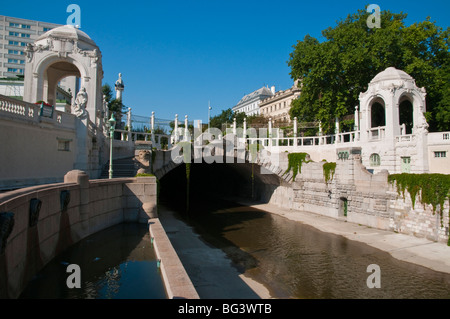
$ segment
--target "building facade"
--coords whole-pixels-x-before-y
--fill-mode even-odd
[[[260,106],[260,114],[267,118],[271,118],[275,122],[291,122],[289,111],[290,110],[292,101],[296,99],[300,96],[301,90],[298,85],[299,81],[295,81],[294,85],[290,88],[286,90],[277,92],[273,95],[261,101]]]
[[[273,85],[270,90],[269,88],[265,86],[251,93],[246,95],[239,101],[237,105],[232,108],[234,113],[239,113],[244,112],[247,116],[258,115],[260,114],[260,105],[261,101],[265,99],[274,95],[275,93],[275,88]]]
[[[51,23],[12,17],[4,16],[0,15],[0,78],[22,78],[25,74],[25,66],[27,58],[26,53],[27,46],[32,44],[36,40],[43,34],[57,27],[62,26],[59,24]],[[59,86],[64,90],[74,95],[78,92],[79,84],[76,77],[68,77],[61,80]],[[7,86],[1,91],[7,91],[12,88]],[[8,96],[17,96],[17,89],[13,95],[4,94]],[[23,97],[23,89],[21,95]]]
[[[40,35],[56,27],[60,26],[60,24],[49,23],[5,16],[0,15],[0,45],[0,77],[14,77],[18,75],[24,75],[25,70],[26,56],[25,50],[28,44],[32,44]]]

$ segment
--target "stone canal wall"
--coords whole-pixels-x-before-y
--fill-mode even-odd
[[[32,277],[53,258],[71,245],[92,234],[117,224],[128,221],[146,223],[151,218],[157,217],[157,192],[156,179],[152,177],[129,178],[106,180],[89,181],[88,175],[81,171],[71,171],[65,177],[65,183],[37,186],[0,194],[0,298],[17,298]]]
[[[447,243],[449,236],[449,204],[447,199],[444,206],[442,218],[440,212],[433,212],[432,206],[422,204],[418,196],[414,208],[409,194],[406,190],[405,196],[398,193],[396,185],[391,185],[388,181],[388,171],[382,171],[377,174],[369,173],[361,163],[360,154],[350,154],[349,158],[337,160],[335,172],[331,180],[325,181],[323,166],[326,162],[315,162],[303,163],[301,171],[290,184],[276,187],[272,185],[267,186],[265,200],[270,203],[285,208],[310,212],[375,228],[426,238],[433,241]]]

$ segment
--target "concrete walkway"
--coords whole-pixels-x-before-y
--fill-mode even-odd
[[[439,243],[428,240],[424,238],[418,238],[413,236],[386,231],[351,223],[344,221],[312,213],[298,211],[282,208],[272,204],[256,204],[248,202],[239,201],[241,204],[252,207],[299,222],[312,226],[321,231],[341,235],[351,240],[358,241],[387,252],[397,259],[426,267],[439,272],[450,273],[450,247],[443,243]]]
[[[263,286],[242,275],[234,268],[224,252],[220,249],[213,247],[205,242],[187,225],[182,221],[177,219],[172,211],[161,206],[159,208],[159,218],[169,238],[193,284],[198,294],[201,299],[252,299],[269,298],[269,294]]]

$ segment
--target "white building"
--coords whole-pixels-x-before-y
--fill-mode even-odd
[[[301,90],[299,86],[299,81],[295,81],[292,87],[286,90],[277,92],[273,95],[261,101],[260,106],[260,112],[263,116],[267,118],[271,118],[275,122],[291,122],[289,111],[290,111],[292,101],[296,99],[300,96]]]
[[[259,106],[262,100],[272,96],[275,94],[275,88],[273,85],[270,90],[269,88],[265,86],[251,93],[246,95],[239,101],[237,105],[232,108],[234,113],[239,113],[244,112],[247,116],[256,115],[260,115],[260,108]]]
[[[360,154],[362,163],[370,172],[378,173],[386,169],[390,174],[403,173],[435,173],[450,174],[450,132],[428,132],[428,124],[424,116],[426,109],[426,89],[417,87],[414,79],[404,71],[390,67],[375,76],[369,84],[367,92],[362,92],[359,97],[360,103],[355,109],[355,131],[335,134],[327,136],[322,135],[309,137],[281,137],[279,142],[275,141],[271,143],[277,146],[277,152],[304,152],[310,155],[311,160],[318,162],[325,160],[332,162],[339,160],[345,160],[351,154]],[[336,119],[336,132],[339,132],[339,119]],[[264,146],[268,146],[268,139],[263,139]],[[298,123],[294,117],[294,132]],[[272,120],[270,117],[269,124],[270,129]]]

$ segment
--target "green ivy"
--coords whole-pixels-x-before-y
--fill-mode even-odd
[[[423,205],[428,204],[432,205],[433,209],[433,213],[435,213],[438,205],[440,206],[441,226],[442,228],[442,220],[445,201],[450,199],[450,175],[438,174],[410,174],[405,173],[401,174],[388,175],[388,180],[392,185],[396,184],[398,195],[402,194],[404,199],[405,191],[408,191],[411,197],[413,210],[416,202],[417,195],[420,195],[420,201]],[[450,246],[450,237],[449,235],[448,245]],[[449,219],[450,217],[450,209],[449,211]]]
[[[309,154],[305,153],[292,153],[288,154],[288,168],[285,172],[284,174],[287,174],[291,169],[293,173],[293,181],[295,181],[295,179],[298,173],[301,173],[301,168],[303,163],[306,162],[306,163],[311,161],[306,161],[306,156]]]
[[[335,162],[331,162],[329,163],[325,163],[323,166],[323,173],[326,184],[328,184],[328,182],[333,180],[335,172],[336,167],[336,163]]]

